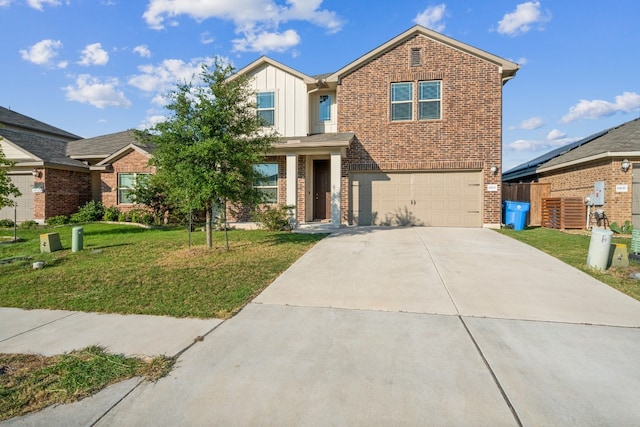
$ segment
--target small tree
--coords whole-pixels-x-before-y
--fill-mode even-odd
[[[9,196],[18,197],[22,194],[21,193],[8,176],[8,169],[12,167],[14,163],[6,158],[0,145],[0,209],[7,207],[14,206],[15,202]],[[2,140],[1,136],[0,140]]]
[[[218,207],[225,213],[227,203],[256,203],[261,197],[261,193],[252,186],[260,176],[253,166],[261,161],[277,138],[275,133],[266,131],[261,117],[256,114],[254,99],[255,95],[250,88],[250,82],[248,76],[234,75],[234,68],[217,57],[212,68],[203,65],[201,76],[202,86],[196,86],[191,83],[179,84],[176,90],[168,94],[169,102],[166,107],[171,113],[167,120],[156,125],[150,130],[151,142],[156,146],[151,162],[155,165],[169,201],[175,206],[204,210],[206,214],[207,247],[212,248],[212,207]]]

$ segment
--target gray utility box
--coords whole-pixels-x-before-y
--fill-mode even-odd
[[[60,238],[58,233],[49,233],[45,234],[40,234],[40,247],[41,253],[58,251],[62,249],[62,244],[61,246]]]

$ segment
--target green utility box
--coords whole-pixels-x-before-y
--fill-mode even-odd
[[[49,233],[45,234],[40,234],[40,245],[41,253],[59,251],[57,250],[62,250],[62,246],[60,240],[59,233]]]
[[[83,227],[74,227],[72,230],[72,252],[77,252],[82,250],[83,248]]]

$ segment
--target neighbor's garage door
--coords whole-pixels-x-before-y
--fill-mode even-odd
[[[351,175],[351,214],[354,223],[358,225],[415,225],[461,227],[482,227],[482,176],[480,171],[459,171],[457,172],[383,173],[356,173]]]
[[[17,213],[17,221],[21,222],[29,220],[33,220],[34,214],[34,199],[32,187],[34,182],[34,178],[31,173],[23,175],[8,175],[13,183],[20,191],[22,195],[16,198],[11,197],[17,204],[16,215]],[[14,207],[7,207],[0,209],[0,219],[9,219],[14,220]]]

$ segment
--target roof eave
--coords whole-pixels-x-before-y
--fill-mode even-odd
[[[552,165],[547,166],[543,166],[537,169],[535,173],[541,173],[548,172],[569,167],[602,159],[606,158],[621,157],[640,157],[640,151],[631,151],[627,152],[605,152],[586,157]]]

